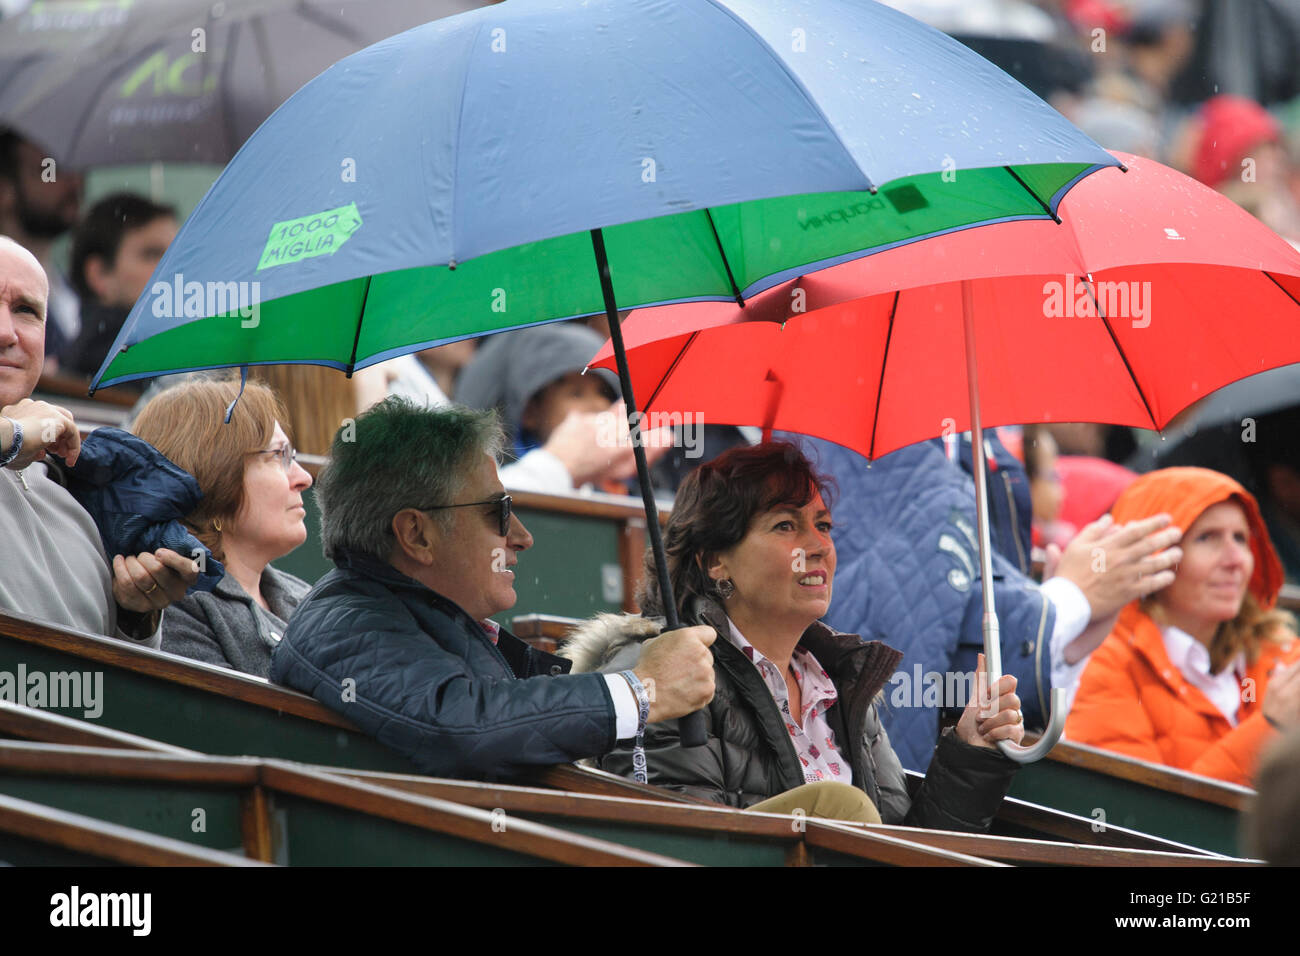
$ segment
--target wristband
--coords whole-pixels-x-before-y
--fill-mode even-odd
[[[21,423],[4,415],[4,420],[9,422],[13,431],[12,446],[8,452],[0,452],[0,467],[4,467],[17,458],[21,451],[23,443],[24,434]]]
[[[648,783],[647,763],[644,746],[644,734],[648,721],[650,702],[646,688],[631,669],[622,671],[620,675],[626,680],[638,703],[638,720],[633,749],[633,765],[634,777],[638,783]]]

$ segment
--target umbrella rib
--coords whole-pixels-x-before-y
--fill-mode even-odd
[[[1261,270],[1263,275],[1264,275],[1271,281],[1294,303],[1298,306],[1300,306],[1300,300],[1297,300],[1294,295],[1277,281],[1277,279],[1268,272],[1264,270]]]
[[[1143,404],[1153,429],[1162,430],[1156,421],[1147,399],[1135,375],[1123,348],[1114,332],[1108,318],[1102,309],[1094,293],[1090,279],[1084,280],[1090,298],[1110,337],[1112,342],[1122,361],[1133,385],[1139,397]]]
[[[892,330],[901,292],[896,290],[889,317],[886,341],[882,356],[878,385],[876,403],[874,411],[868,458],[869,462],[875,459],[876,432],[878,424],[881,398],[883,393],[883,389],[885,369],[889,352],[889,347],[892,336]]]
[[[113,84],[109,83],[98,96],[91,97],[76,126],[74,135],[67,149],[68,156],[74,155],[88,123],[88,118],[96,109],[100,103],[102,95]],[[166,40],[160,40],[146,47],[147,52],[152,53],[163,48]]]
[[[708,220],[714,238],[736,302],[740,307],[744,307],[745,303],[736,282],[713,218],[710,209],[706,207],[704,211]]]
[[[357,323],[351,354],[346,374],[350,379],[354,371],[361,328],[368,299],[372,276],[368,275],[365,278],[365,285],[359,310]]]
[[[226,80],[229,76],[234,62],[236,45],[239,32],[240,22],[236,21],[231,24],[230,33],[225,59],[221,68],[221,80],[217,89],[227,89]],[[239,149],[243,144],[238,142],[232,119],[232,111],[228,108],[220,111],[222,121],[227,138],[227,142],[233,153]]]
[[[701,331],[697,330],[690,333],[688,339],[662,376],[644,405],[644,410],[648,411],[658,397],[667,381],[670,377],[698,336]]]
[[[1024,181],[1010,166],[1003,166],[1008,173],[1040,206],[1058,225],[1062,224],[1062,220],[1053,212],[1049,205],[1042,200]]]

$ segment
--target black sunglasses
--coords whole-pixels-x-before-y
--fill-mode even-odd
[[[418,510],[426,511],[441,510],[455,508],[488,505],[496,505],[498,509],[499,534],[503,537],[508,536],[511,521],[512,511],[511,496],[507,494],[497,498],[489,499],[475,502],[419,508]]]

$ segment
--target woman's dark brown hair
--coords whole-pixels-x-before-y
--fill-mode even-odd
[[[670,580],[679,612],[683,615],[691,597],[716,595],[715,586],[704,570],[710,556],[736,546],[746,535],[755,517],[782,504],[802,508],[819,493],[829,509],[833,490],[832,479],[819,473],[796,445],[786,442],[769,442],[758,445],[733,448],[688,474],[678,489],[671,517],[664,531],[664,543]],[[638,603],[644,616],[663,616],[664,610],[651,550],[647,549]]]

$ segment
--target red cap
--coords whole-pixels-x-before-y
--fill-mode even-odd
[[[1239,171],[1241,161],[1261,142],[1280,142],[1281,126],[1262,106],[1249,98],[1221,93],[1205,102],[1200,112],[1201,128],[1194,155],[1192,172],[1195,178],[1213,188]]]

